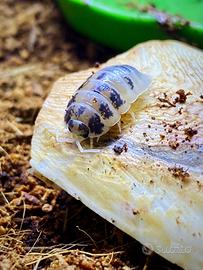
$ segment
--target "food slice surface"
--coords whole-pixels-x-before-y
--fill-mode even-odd
[[[128,51],[110,60],[96,69],[91,69],[71,74],[59,79],[54,85],[37,118],[32,142],[31,165],[37,173],[52,181],[73,196],[81,200],[87,206],[122,230],[170,261],[186,269],[197,270],[203,269],[203,125],[203,53],[199,50],[179,42],[173,41],[151,41],[139,45]],[[101,149],[101,153],[80,153],[78,149],[74,144],[62,143],[56,139],[64,135],[64,114],[68,101],[79,86],[95,71],[103,67],[116,64],[127,64],[135,67],[142,72],[149,74],[153,79],[152,84],[137,100],[126,115],[122,116],[122,133],[115,127],[94,146]],[[129,113],[135,113],[135,123]],[[84,149],[89,147],[88,141],[83,144]]]

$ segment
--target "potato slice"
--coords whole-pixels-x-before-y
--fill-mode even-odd
[[[99,68],[116,64],[129,64],[153,77],[153,81],[147,92],[142,94],[130,109],[136,115],[134,124],[129,113],[122,117],[122,131],[121,135],[115,127],[95,146],[101,149],[101,153],[80,153],[77,147],[73,144],[57,142],[56,138],[64,133],[64,114],[67,103],[71,96],[76,90],[91,74],[95,69],[91,69],[71,74],[59,79],[54,85],[38,116],[32,141],[31,164],[35,171],[56,184],[110,222],[145,245],[170,261],[186,269],[203,270],[203,125],[203,53],[197,49],[176,41],[151,41],[139,45],[128,51],[110,60]],[[89,148],[88,141],[83,147]]]

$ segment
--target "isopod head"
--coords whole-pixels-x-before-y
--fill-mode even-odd
[[[70,132],[80,137],[84,138],[88,138],[89,134],[89,128],[81,121],[73,119],[70,119],[67,124],[67,128],[68,128]]]

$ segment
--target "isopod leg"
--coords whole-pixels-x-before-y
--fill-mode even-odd
[[[78,148],[81,153],[97,153],[102,151],[99,149],[84,149],[81,144],[80,141],[76,141],[76,144]]]
[[[119,131],[120,134],[121,132],[121,122],[120,120],[117,124]]]
[[[57,131],[56,136],[56,142],[59,143],[70,143],[71,144],[75,142],[75,139],[66,137],[62,135],[62,137],[59,131],[58,133]]]
[[[93,149],[93,138],[90,138],[90,149]]]

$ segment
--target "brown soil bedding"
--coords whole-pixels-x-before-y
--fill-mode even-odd
[[[30,145],[35,118],[54,81],[61,76],[71,72],[86,68],[95,64],[106,60],[116,53],[94,44],[75,33],[64,23],[53,1],[24,1],[2,0],[0,7],[0,269],[7,270],[14,269],[62,269],[73,270],[82,269],[86,270],[99,269],[121,269],[125,270],[132,269],[180,269],[147,250],[138,243],[101,218],[64,192],[46,185],[31,174],[29,162],[30,154]]]

